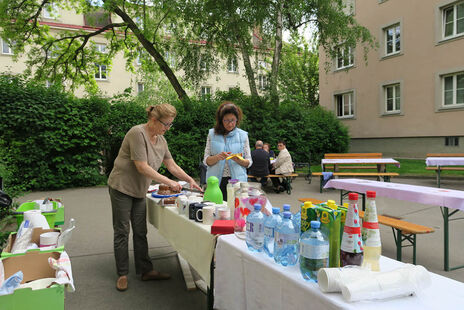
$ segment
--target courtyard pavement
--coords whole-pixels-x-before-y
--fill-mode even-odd
[[[111,207],[107,186],[30,193],[20,198],[19,202],[47,197],[62,198],[65,206],[66,222],[71,218],[75,218],[77,227],[73,234],[72,239],[66,247],[71,259],[76,292],[66,294],[65,305],[66,310],[83,309],[161,309],[206,309],[206,296],[200,291],[187,291],[175,251],[153,226],[148,223],[148,232],[149,252],[156,269],[170,273],[172,278],[166,281],[142,282],[135,274],[132,249],[130,255],[129,289],[122,293],[115,289],[116,275],[112,243]],[[415,223],[433,227],[436,232],[417,236],[417,264],[425,266],[429,271],[460,281],[464,281],[464,269],[447,272],[443,271],[443,220],[438,206],[424,205],[379,197],[377,201],[378,213],[397,217]],[[299,176],[293,183],[293,194],[267,192],[268,196],[273,206],[281,207],[285,203],[291,204],[293,213],[298,210],[300,204],[297,199],[303,197],[310,197],[323,200],[332,199],[339,202],[339,190],[329,190],[319,193],[319,179],[314,177],[311,184]],[[450,266],[464,264],[464,248],[460,246],[464,232],[464,225],[459,220],[450,223]],[[396,249],[391,228],[381,225],[382,255],[392,258],[396,258]],[[436,187],[435,179],[423,179],[392,178],[392,182]],[[441,182],[443,188],[464,190],[464,179],[445,179]],[[403,261],[412,263],[412,248],[404,248],[403,253]]]

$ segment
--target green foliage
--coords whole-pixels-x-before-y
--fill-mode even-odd
[[[19,191],[27,189],[57,189],[75,186],[87,186],[101,183],[102,179],[99,173],[102,160],[101,147],[105,141],[107,128],[106,119],[110,107],[106,100],[98,98],[77,99],[54,88],[46,88],[33,82],[28,82],[17,76],[1,75],[0,80],[0,134],[0,162],[7,171],[5,182],[5,187],[15,191]]]

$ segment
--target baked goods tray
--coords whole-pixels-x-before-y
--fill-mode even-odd
[[[152,197],[157,198],[170,198],[177,197],[181,195],[185,195],[187,193],[184,191],[182,191],[179,193],[167,195],[161,195],[157,194],[158,190],[156,190],[151,193],[151,195]]]

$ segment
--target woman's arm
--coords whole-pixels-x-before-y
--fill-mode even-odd
[[[199,190],[201,190],[201,189],[198,185],[194,180],[194,179],[187,174],[185,172],[180,166],[178,166],[172,158],[168,159],[165,159],[163,162],[168,170],[175,176],[181,180],[188,182],[190,184],[190,188],[195,188]]]
[[[219,162],[220,160],[224,160],[226,158],[230,155],[230,153],[224,152],[214,155],[211,154],[211,140],[209,135],[208,135],[204,153],[204,163],[208,166],[212,166]]]
[[[147,162],[143,161],[134,161],[134,163],[138,172],[147,177],[159,183],[163,183],[167,185],[174,190],[178,190],[179,191],[181,190],[181,186],[178,182],[171,180],[168,178],[160,174],[151,167],[149,166]]]
[[[248,136],[247,135],[243,150],[243,160],[236,157],[233,157],[232,160],[233,160],[237,163],[243,167],[248,168],[252,165],[251,151],[250,149]]]

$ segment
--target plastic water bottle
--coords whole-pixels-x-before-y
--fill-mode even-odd
[[[265,217],[261,210],[262,206],[259,204],[254,204],[254,211],[249,214],[247,218],[246,225],[246,243],[250,251],[255,251],[260,252],[263,250],[264,240],[264,225]]]
[[[326,235],[323,234],[320,229],[320,221],[311,221],[311,229],[306,231],[301,235],[300,246],[300,271],[304,279],[308,281],[313,281],[317,282],[317,276],[319,269],[329,267],[329,241]]]
[[[292,220],[294,224],[295,228],[295,232],[296,232],[301,235],[301,211],[298,212],[292,216]]]
[[[364,256],[362,266],[367,268],[373,271],[380,271],[379,262],[381,254],[381,241],[379,229],[375,199],[376,195],[376,191],[366,191],[367,200],[367,204],[361,231],[362,233],[362,238],[364,246]]]
[[[283,206],[283,210],[280,215],[281,215],[282,219],[283,217],[283,213],[286,212],[290,212],[290,208],[291,208],[289,204],[284,204]]]
[[[277,225],[275,232],[274,247],[274,258],[275,262],[284,266],[291,266],[296,264],[298,260],[299,252],[299,235],[301,234],[295,232],[295,228],[293,223],[291,219],[291,213],[287,211],[283,213],[283,219],[281,223]]]
[[[266,218],[265,222],[264,223],[264,249],[265,253],[272,257],[274,256],[274,240],[275,230],[276,226],[282,222],[282,219],[280,215],[279,216],[280,209],[275,207],[273,208],[272,209],[272,214]]]

